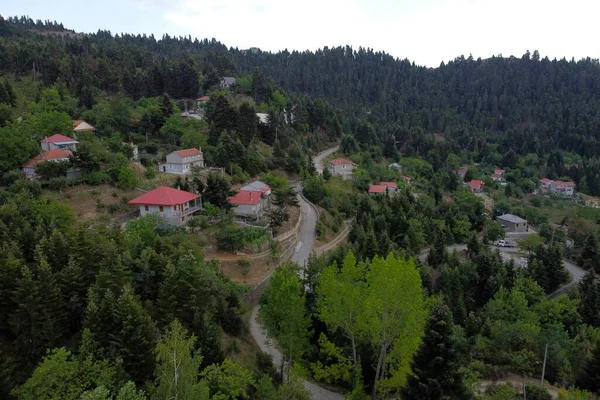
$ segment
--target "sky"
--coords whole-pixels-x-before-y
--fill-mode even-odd
[[[116,33],[153,34],[158,38],[164,34],[202,38],[214,38],[228,46],[243,49],[258,47],[265,51],[292,50],[308,50],[345,45],[381,50],[401,59],[407,58],[419,65],[436,67],[461,55],[485,58],[496,55],[521,57],[526,51],[538,50],[542,57],[576,59],[587,57],[600,58],[600,44],[597,39],[597,17],[600,13],[600,0],[324,0],[54,0],[0,0],[0,12],[3,16],[28,15],[34,19],[55,20],[78,32],[94,32],[101,28]]]

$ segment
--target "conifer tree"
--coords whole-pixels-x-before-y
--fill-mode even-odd
[[[600,285],[596,280],[594,271],[590,269],[584,276],[578,285],[581,300],[578,307],[578,311],[582,318],[584,323],[594,327],[600,327]]]
[[[46,261],[42,259],[37,267],[35,274],[27,267],[23,267],[21,277],[13,298],[16,308],[8,319],[13,334],[16,338],[16,346],[19,352],[25,356],[23,358],[32,362],[37,360],[44,354],[45,350],[56,346],[65,333],[65,320],[64,307],[59,288]]]
[[[154,349],[155,343],[154,323],[149,315],[133,292],[132,286],[125,286],[117,301],[115,311],[115,317],[118,327],[116,331],[109,333],[111,344],[115,346],[118,355],[123,361],[124,368],[131,376],[136,383],[142,383],[151,376],[153,368],[153,360],[152,353]]]
[[[423,341],[411,364],[412,374],[408,379],[407,383],[402,392],[402,399],[411,400],[435,400],[470,399],[472,395],[464,384],[460,370],[459,356],[453,337],[453,329],[452,314],[441,298],[436,300],[426,326]]]

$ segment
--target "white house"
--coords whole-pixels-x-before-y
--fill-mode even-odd
[[[256,113],[256,115],[259,119],[259,122],[264,124],[268,124],[269,116],[269,114],[267,113]]]
[[[234,206],[233,211],[237,216],[252,217],[259,219],[267,207],[267,203],[262,191],[248,190],[240,190],[236,195],[228,198],[228,201]]]
[[[141,217],[151,214],[159,215],[164,218],[169,224],[178,226],[183,225],[190,219],[193,214],[201,210],[202,207],[199,195],[184,191],[165,186],[161,186],[130,201],[129,204],[138,205]]]
[[[200,167],[204,167],[203,153],[202,153],[201,149],[191,148],[189,149],[181,150],[170,153],[166,157],[166,163],[160,165],[159,170],[163,172],[177,174],[186,174],[191,172],[192,167],[196,166]]]
[[[57,149],[64,150],[75,151],[78,141],[69,137],[60,134],[56,134],[49,137],[42,139],[40,143],[43,150],[46,151]]]
[[[496,169],[492,175],[491,176],[492,181],[503,182],[505,181],[505,170]]]
[[[553,181],[547,178],[543,178],[539,180],[541,190],[550,190],[552,185]]]
[[[223,77],[220,83],[220,87],[223,88],[227,88],[231,86],[236,84],[236,78],[234,77]]]
[[[556,195],[565,196],[573,196],[574,192],[575,183],[571,182],[555,181],[551,183],[551,192]]]

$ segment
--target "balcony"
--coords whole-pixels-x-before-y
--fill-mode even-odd
[[[182,217],[190,215],[202,210],[202,208],[201,204],[196,204],[198,205],[190,206],[189,208],[182,211],[180,210],[173,211],[171,215],[174,217]]]

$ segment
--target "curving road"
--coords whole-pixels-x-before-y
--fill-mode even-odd
[[[564,292],[566,288],[574,284],[576,284],[582,279],[586,272],[586,271],[565,259],[563,259],[563,264],[570,274],[571,281],[565,284],[555,292],[549,295],[549,297],[554,297]],[[504,261],[508,261],[512,259],[516,260],[522,257],[526,257],[526,254],[521,251],[517,248],[501,247],[496,248],[499,250]],[[447,250],[450,254],[454,251],[460,252],[467,250],[467,244],[454,244],[456,245],[447,246]],[[425,262],[430,249],[424,249],[419,255],[419,259],[424,262]]]
[[[302,223],[294,252],[291,257],[291,260],[304,267],[313,249],[318,215],[316,208],[303,197],[300,193],[299,198],[300,207],[302,215]],[[250,332],[260,349],[272,357],[274,365],[279,368],[282,360],[282,356],[278,349],[273,345],[260,324],[257,319],[259,308],[257,304],[252,310],[249,327]],[[303,381],[303,385],[310,394],[312,399],[327,400],[343,400],[344,396],[338,393],[332,392],[321,387],[309,381]],[[323,159],[337,150],[340,146],[335,146],[320,153],[314,157],[313,161],[318,172],[322,173],[323,168],[322,163]],[[296,190],[300,192],[301,187],[297,185]]]
[[[313,162],[315,166],[317,173],[322,174],[323,170],[323,162],[324,158],[325,158],[338,150],[340,146],[339,145],[327,149],[319,153],[315,156],[313,158]]]

